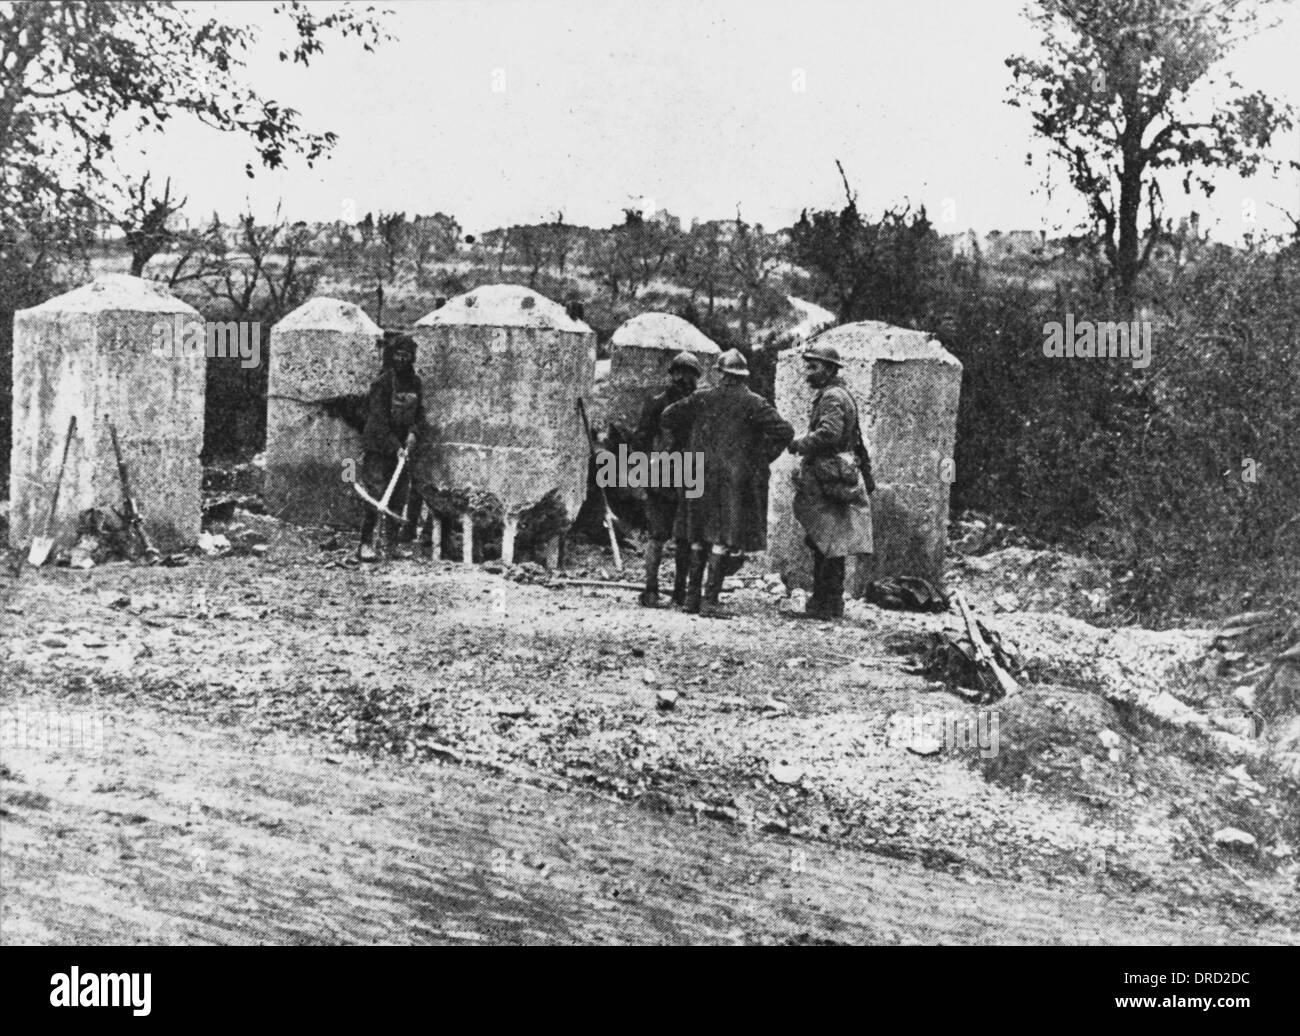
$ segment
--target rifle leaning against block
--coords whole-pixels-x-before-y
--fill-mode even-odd
[[[604,488],[597,479],[597,487],[604,510],[604,523],[608,531],[611,546],[617,570],[621,573],[624,569],[621,553],[617,541],[614,515],[611,508]],[[577,408],[580,415],[589,448],[589,453],[592,459],[596,460],[596,447],[583,400],[580,396],[577,401]]]
[[[123,494],[124,509],[121,513],[129,531],[137,536],[143,548],[147,562],[152,563],[158,559],[159,553],[149,539],[140,513],[131,492],[128,470],[121,451],[116,429],[111,419],[106,417],[116,461]]]

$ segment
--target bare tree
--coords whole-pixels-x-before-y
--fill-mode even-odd
[[[1260,91],[1246,94],[1231,76],[1215,84],[1211,70],[1244,39],[1257,31],[1258,12],[1269,0],[1205,3],[1200,0],[1038,0],[1029,16],[1042,33],[1043,57],[1016,56],[1006,60],[1014,79],[1010,104],[1028,109],[1035,129],[1068,171],[1070,182],[1085,200],[1119,298],[1131,306],[1135,284],[1163,230],[1160,172],[1167,169],[1180,172],[1183,191],[1211,194],[1210,172],[1223,168],[1248,177],[1261,165],[1270,166],[1266,151],[1275,137],[1293,126],[1293,110]],[[1217,109],[1205,116],[1194,112],[1189,101],[1194,86],[1203,81],[1219,86]]]
[[[762,295],[769,287],[770,279],[782,260],[781,250],[771,236],[765,234],[761,225],[751,226],[744,221],[738,207],[734,232],[726,248],[728,262],[737,287],[740,303],[740,332],[742,341],[749,345],[750,339],[751,306],[756,296]]]
[[[211,222],[203,230],[177,232],[172,239],[171,248],[175,256],[170,271],[163,279],[172,290],[182,283],[208,278],[219,272],[215,256],[223,232],[219,218],[214,212]]]
[[[377,242],[382,254],[384,272],[389,283],[395,281],[399,262],[405,251],[410,237],[410,228],[404,212],[386,213],[381,212],[376,223]]]
[[[166,182],[162,196],[151,195],[149,188],[151,174],[146,172],[137,185],[127,184],[126,191],[128,200],[126,209],[115,218],[115,222],[123,231],[132,258],[130,272],[134,276],[142,276],[145,265],[157,254],[168,249],[175,242],[176,234],[170,226],[173,217],[183,209],[187,199],[172,201],[170,177]]]
[[[417,275],[422,277],[429,261],[454,255],[461,236],[461,227],[453,217],[440,212],[430,216],[416,216],[409,225],[410,248]]]
[[[310,243],[310,232],[304,226],[296,226],[286,231],[281,227],[277,250],[280,262],[264,262],[260,268],[269,299],[268,316],[271,322],[277,321],[297,307],[308,301],[315,289],[319,276],[319,266],[308,261],[306,252]]]

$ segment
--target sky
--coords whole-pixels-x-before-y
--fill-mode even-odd
[[[453,213],[467,232],[563,216],[570,223],[603,226],[620,221],[622,208],[648,200],[685,220],[742,216],[772,229],[795,221],[803,207],[840,207],[844,198],[835,160],[840,160],[867,213],[900,203],[923,204],[941,232],[1029,229],[1054,233],[1072,230],[1083,212],[1065,183],[1043,190],[1044,163],[1025,164],[1034,143],[1027,114],[1006,104],[1009,54],[1033,52],[1037,37],[1018,0],[655,0],[559,0],[455,2],[388,0],[386,26],[396,39],[367,54],[353,40],[330,39],[309,68],[280,63],[274,55],[285,38],[267,3],[221,4],[226,16],[258,24],[263,37],[245,72],[257,89],[299,110],[306,126],[340,135],[333,153],[310,169],[299,158],[284,170],[243,175],[253,151],[243,140],[196,125],[171,124],[165,136],[134,138],[116,150],[120,169],[171,177],[195,222],[216,210],[229,219],[248,206],[264,220],[280,205],[290,220],[358,219],[370,210]],[[1280,231],[1290,226],[1272,206],[1300,214],[1300,173],[1220,178],[1213,200],[1183,198],[1171,179],[1166,208],[1176,217],[1196,208],[1216,238],[1235,242],[1245,230]],[[1242,46],[1229,61],[1241,82],[1300,106],[1300,9],[1286,8],[1282,25]],[[1277,154],[1300,159],[1300,130],[1278,141]]]

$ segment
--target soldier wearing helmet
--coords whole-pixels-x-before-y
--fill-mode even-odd
[[[808,384],[817,391],[811,410],[808,432],[790,442],[789,451],[803,458],[795,477],[794,515],[806,532],[806,542],[812,551],[814,588],[803,617],[819,619],[842,618],[846,556],[872,552],[873,546],[869,493],[873,488],[869,457],[861,438],[857,404],[840,375],[843,363],[837,350],[829,344],[814,344],[803,353]]]
[[[657,450],[672,448],[661,428],[661,416],[666,408],[694,393],[703,369],[699,361],[689,350],[675,355],[669,367],[670,383],[664,390],[652,395],[645,401],[632,443],[633,448],[648,454]],[[645,561],[646,581],[638,602],[647,607],[658,607],[659,587],[658,578],[664,545],[672,535],[678,504],[678,490],[672,486],[646,489],[645,513],[648,538]],[[675,575],[672,602],[678,606],[684,606],[690,556],[690,543],[679,539],[675,545]]]
[[[691,559],[687,579],[685,611],[721,617],[718,598],[724,576],[738,570],[745,553],[766,549],[768,469],[793,437],[793,429],[768,401],[745,386],[750,372],[744,356],[733,348],[719,358],[720,385],[677,402],[665,410],[660,422],[673,437],[675,448],[703,454],[703,476],[700,496],[690,498],[681,490],[674,532],[677,539],[691,543]]]

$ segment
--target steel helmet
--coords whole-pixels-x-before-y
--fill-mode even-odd
[[[750,373],[745,356],[737,349],[730,349],[723,353],[719,361],[718,368],[722,373],[740,377],[748,377]]]
[[[814,360],[833,365],[838,368],[844,366],[837,348],[829,344],[814,344],[802,354],[805,360]]]
[[[691,370],[698,376],[703,375],[702,366],[694,354],[688,351],[682,351],[674,357],[669,366],[670,371],[679,368],[685,368]]]

